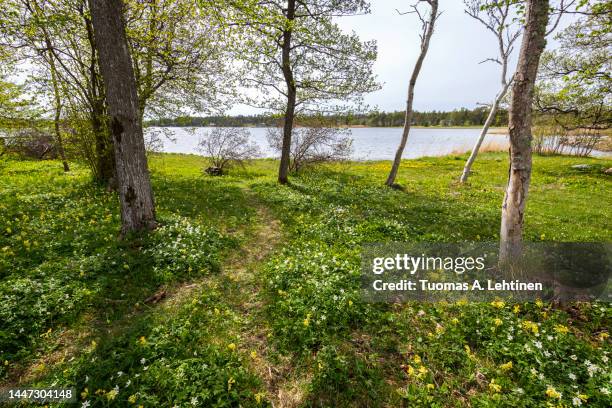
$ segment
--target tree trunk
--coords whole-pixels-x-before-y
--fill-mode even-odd
[[[495,99],[488,116],[484,124],[478,139],[464,167],[460,182],[463,183],[467,182],[469,176],[471,171],[471,168],[476,158],[480,148],[490,127],[494,121],[500,104],[506,94],[511,82],[504,84],[502,89]]]
[[[64,172],[68,172],[70,169],[66,158],[60,126],[61,114],[62,107],[59,86],[53,52],[52,54],[51,49],[52,45],[49,37],[45,34],[46,38],[45,39],[47,48],[49,49],[48,55],[49,61],[49,66],[54,95],[54,107],[55,111],[54,120],[54,127],[58,150],[63,166]]]
[[[404,123],[401,141],[399,145],[389,174],[385,184],[388,186],[394,186],[397,175],[410,130],[413,114],[414,89],[424,60],[428,51],[430,40],[433,34],[435,22],[438,16],[438,0],[431,0],[430,4],[431,10],[426,29],[422,38],[421,45],[421,51],[412,73],[409,84]]]
[[[291,140],[295,114],[296,100],[296,88],[292,71],[290,58],[292,31],[292,27],[288,27],[283,33],[282,62],[282,69],[287,88],[287,104],[284,117],[283,137],[279,170],[278,182],[285,185],[288,181],[288,176],[290,160]],[[286,18],[291,24],[295,18],[296,0],[287,0]]]
[[[42,33],[44,37],[47,54],[50,73],[54,96],[54,108],[55,112],[54,117],[54,128],[58,152],[62,161],[64,172],[68,172],[70,169],[66,157],[61,132],[60,124],[62,107],[59,86],[59,82],[57,77],[57,73],[54,56],[52,42],[44,25],[42,28]],[[37,13],[42,13],[42,10],[36,1],[32,2]]]
[[[83,11],[82,16],[84,20],[89,46],[91,50],[91,58],[89,69],[91,96],[91,105],[90,120],[95,143],[96,167],[96,172],[95,177],[97,181],[112,190],[117,189],[115,171],[115,159],[113,149],[113,143],[108,131],[105,121],[105,94],[104,87],[97,71],[98,63],[97,52],[92,23],[91,18]]]
[[[114,146],[116,170],[122,218],[122,235],[131,232],[153,229],[156,225],[153,196],[145,151],[142,127],[139,117],[138,99],[134,74],[125,31],[122,0],[89,0],[95,37],[99,58],[99,63],[106,90],[106,97],[110,120],[110,126]]]
[[[537,75],[540,57],[546,45],[545,35],[548,21],[549,5],[549,0],[528,0],[526,7],[526,23],[516,73],[512,90],[509,120],[510,152],[509,178],[502,208],[502,214],[500,234],[500,262],[504,263],[520,256],[524,213],[530,180],[532,164],[531,136],[531,115],[534,86]]]

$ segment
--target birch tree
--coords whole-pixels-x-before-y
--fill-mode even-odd
[[[512,96],[510,106],[509,127],[510,149],[510,161],[508,179],[505,196],[503,201],[500,234],[500,248],[499,259],[503,263],[519,256],[521,252],[521,246],[525,207],[530,183],[532,166],[531,132],[534,85],[537,77],[540,58],[546,45],[547,26],[549,18],[549,0],[527,0],[525,26],[516,73],[512,87]]]
[[[92,16],[92,20],[101,73],[105,83],[110,127],[113,138],[119,197],[121,205],[122,235],[132,232],[152,229],[156,226],[153,196],[145,150],[136,81],[126,35],[123,11],[124,5],[122,0],[89,0]]]
[[[396,152],[391,169],[385,184],[389,187],[394,185],[401,162],[402,157],[408,138],[414,112],[413,113],[414,92],[417,80],[429,48],[430,41],[433,35],[435,24],[439,16],[438,7],[438,0],[419,0],[416,4],[411,6],[412,10],[403,14],[416,14],[421,23],[420,44],[420,52],[412,72],[409,83],[403,129],[400,143]],[[429,11],[428,16],[424,16],[423,11],[418,7],[423,3],[427,4]]]
[[[521,28],[513,18],[512,9],[515,2],[511,0],[464,0],[465,6],[465,13],[482,24],[488,31],[494,35],[497,43],[498,53],[497,57],[487,59],[481,62],[489,61],[499,65],[501,69],[500,76],[500,88],[491,105],[489,113],[478,138],[466,163],[460,179],[461,184],[467,182],[473,164],[490,127],[494,121],[499,107],[505,97],[513,79],[513,75],[509,75],[509,60],[514,48],[514,44],[521,34]]]
[[[362,42],[355,33],[344,33],[333,19],[369,12],[369,4],[363,0],[260,0],[230,2],[238,13],[233,18],[240,30],[242,49],[236,56],[244,64],[243,85],[255,91],[260,96],[247,98],[247,104],[280,113],[283,118],[283,135],[278,180],[282,185],[288,182],[292,133],[296,116],[303,113],[325,113],[338,112],[352,102],[358,102],[364,93],[379,89],[371,69],[377,54],[375,41]]]

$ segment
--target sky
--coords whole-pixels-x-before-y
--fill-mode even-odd
[[[500,87],[500,65],[491,62],[479,63],[488,57],[497,57],[497,45],[495,37],[480,23],[465,14],[463,0],[441,0],[439,9],[443,12],[439,19],[415,89],[414,108],[419,111],[440,110],[451,110],[463,107],[472,108],[481,103],[490,103]],[[378,58],[373,69],[383,89],[366,95],[365,102],[370,108],[385,111],[404,110],[409,79],[419,52],[419,42],[420,22],[414,14],[400,15],[396,10],[403,12],[409,10],[410,0],[371,0],[372,12],[368,15],[339,18],[336,22],[346,31],[355,31],[362,40],[376,39],[378,47]],[[250,114],[258,112],[252,108],[240,106],[231,110],[230,114]],[[520,39],[516,44],[511,66],[514,71],[520,43]],[[550,45],[554,46],[554,42],[549,38]]]
[[[480,103],[487,103],[494,98],[500,83],[500,65],[491,62],[479,64],[483,59],[496,56],[497,47],[495,37],[480,24],[463,12],[463,2],[459,0],[442,0],[439,7],[442,13],[438,20],[415,90],[414,106],[416,110],[450,110],[462,107],[473,107]],[[359,34],[362,39],[376,39],[378,46],[378,57],[374,70],[383,86],[381,90],[368,95],[365,99],[366,103],[385,111],[404,110],[408,83],[415,62],[419,53],[419,34],[421,27],[417,16],[411,14],[401,15],[395,9],[404,12],[412,2],[404,0],[373,0],[372,5],[372,14],[345,18],[338,21],[339,25],[346,30],[353,30]]]

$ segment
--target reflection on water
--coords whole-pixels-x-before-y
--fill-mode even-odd
[[[478,137],[480,129],[436,129],[418,128],[411,131],[403,157],[409,159],[430,156],[440,156],[464,153],[471,150]],[[402,128],[355,128],[350,130],[353,141],[353,149],[352,160],[389,160],[393,158],[401,137]],[[183,128],[164,128],[165,132],[171,135],[172,141],[163,136],[162,152],[175,153],[200,154],[196,148],[200,136],[211,128],[197,128],[190,131]],[[259,145],[264,157],[276,158],[276,154],[269,146],[266,138],[267,128],[249,128],[252,140]],[[481,151],[506,151],[508,147],[508,139],[506,135],[488,134],[481,148]],[[593,152],[593,156],[602,156],[601,152]],[[147,131],[154,131],[160,129],[152,128]]]

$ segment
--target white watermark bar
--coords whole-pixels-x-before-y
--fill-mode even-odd
[[[498,252],[499,244],[492,242],[463,242],[459,243],[382,243],[365,244],[362,248],[361,278],[363,299],[370,302],[386,302],[425,301],[429,302],[467,300],[477,302],[501,299],[516,301],[532,301],[537,299],[563,302],[578,301],[612,301],[612,295],[610,278],[612,270],[612,243],[555,243],[549,242],[523,243],[521,255],[503,263],[499,261]]]

